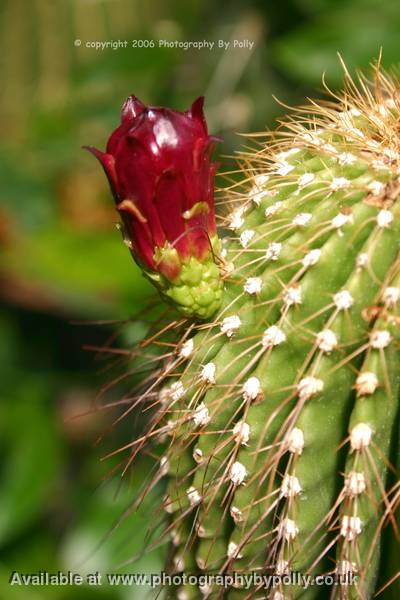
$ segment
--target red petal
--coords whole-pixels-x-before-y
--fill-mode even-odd
[[[124,138],[119,145],[119,149],[116,159],[116,170],[118,178],[120,195],[121,199],[132,199],[142,214],[147,220],[152,236],[154,246],[163,246],[166,240],[164,232],[159,220],[158,212],[154,204],[154,197],[156,184],[159,174],[155,169],[154,162],[147,152],[146,145],[141,140],[129,135]]]
[[[122,122],[127,120],[131,121],[144,111],[146,107],[136,96],[132,95],[127,98],[122,108],[121,114],[121,118]]]
[[[189,243],[185,231],[185,221],[182,215],[184,208],[185,195],[183,186],[181,180],[173,169],[163,171],[156,184],[155,199],[155,205],[159,219],[167,240],[178,252],[182,256],[188,256]]]
[[[135,120],[146,108],[144,104],[133,95],[127,98],[122,108],[121,115],[121,125],[113,132],[108,141],[106,149],[108,153],[115,155],[117,152],[119,143],[134,125]]]
[[[83,146],[83,148],[87,150],[97,158],[101,164],[105,172],[107,177],[113,194],[116,201],[119,199],[118,186],[118,180],[115,167],[115,159],[111,154],[105,153],[91,146]]]
[[[204,102],[204,98],[205,97],[201,96],[195,100],[190,108],[189,113],[193,119],[199,122],[202,126],[204,132],[207,136],[207,126],[203,110]]]
[[[154,246],[150,230],[147,223],[141,223],[137,220],[132,218],[125,211],[121,211],[120,214],[124,224],[125,235],[131,243],[133,253],[135,260],[153,270],[155,269],[155,265],[153,257],[154,253]]]

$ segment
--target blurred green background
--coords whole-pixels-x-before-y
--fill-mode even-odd
[[[129,257],[114,226],[116,219],[105,178],[97,163],[80,146],[88,143],[103,148],[110,132],[118,124],[120,105],[130,92],[147,102],[186,110],[198,95],[204,94],[210,131],[224,137],[219,153],[224,169],[232,166],[230,156],[243,142],[234,132],[264,130],[283,110],[271,96],[293,105],[308,95],[318,96],[323,71],[331,87],[340,86],[342,72],[336,54],[339,50],[350,68],[367,66],[383,45],[385,66],[395,66],[399,60],[400,5],[397,0],[254,0],[250,2],[198,0],[3,0],[0,6],[1,122],[0,287],[1,300],[0,377],[1,386],[0,425],[1,464],[0,505],[0,599],[133,599],[147,596],[145,588],[9,588],[7,581],[13,569],[28,573],[40,570],[115,571],[123,562],[140,555],[149,522],[154,520],[154,497],[111,534],[113,526],[137,492],[141,475],[150,467],[144,458],[128,479],[106,478],[113,462],[99,460],[125,438],[118,429],[96,445],[96,439],[110,423],[108,412],[94,411],[98,389],[112,377],[84,346],[102,344],[118,326],[97,322],[127,319],[152,299],[152,293]],[[158,39],[187,41],[206,40],[231,41],[231,49],[190,50],[158,48]],[[142,556],[125,571],[155,571],[162,569],[162,551],[156,550]],[[87,42],[128,40],[128,48],[96,50],[87,46]],[[140,334],[140,324],[125,328],[121,336],[131,345]],[[155,39],[156,48],[131,48],[131,39]],[[254,41],[254,48],[232,49],[234,39]],[[118,397],[118,386],[108,398]]]

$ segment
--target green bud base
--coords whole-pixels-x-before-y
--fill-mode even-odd
[[[201,261],[192,255],[186,262],[181,262],[179,277],[173,283],[161,274],[145,272],[146,275],[158,289],[164,299],[173,304],[177,310],[187,318],[194,318],[198,320],[206,320],[211,318],[221,306],[223,290],[223,282],[219,268],[216,262],[220,248],[220,242],[217,237],[211,241],[214,252]],[[163,256],[161,250],[159,256]]]

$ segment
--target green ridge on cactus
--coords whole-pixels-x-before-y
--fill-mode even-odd
[[[251,156],[248,150],[243,154],[243,182],[223,192],[234,209],[218,223],[231,232],[215,250],[224,280],[214,260],[201,265],[188,262],[174,286],[157,279],[161,292],[185,314],[186,305],[201,319],[200,325],[188,321],[183,341],[168,347],[152,380],[139,390],[144,412],[151,407],[147,434],[139,442],[160,443],[160,467],[147,489],[167,478],[165,498],[166,524],[161,540],[171,540],[169,572],[211,576],[235,574],[281,577],[274,587],[254,578],[250,587],[243,581],[227,589],[210,580],[198,586],[186,584],[166,590],[166,598],[259,599],[277,600],[372,599],[381,586],[381,600],[396,598],[395,586],[384,586],[397,575],[385,557],[399,550],[394,529],[399,504],[398,441],[400,370],[400,84],[375,67],[373,82],[360,75],[359,89],[346,73],[344,92],[327,103],[314,103],[294,115]],[[303,587],[283,576],[296,572],[305,576],[330,575],[332,584]]]

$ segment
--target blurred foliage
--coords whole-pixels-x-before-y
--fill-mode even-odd
[[[322,0],[316,3],[312,0],[298,0],[298,4],[311,16],[299,26],[280,37],[274,45],[274,56],[279,66],[296,79],[318,87],[321,80],[321,73],[326,73],[328,82],[332,88],[340,87],[343,71],[336,55],[336,49],[352,71],[354,67],[364,68],[370,63],[372,58],[376,58],[382,48],[384,65],[397,65],[399,60],[398,34],[400,26],[400,12],[398,0],[353,0],[349,2],[330,0]],[[320,3],[321,9],[314,14],[315,8]]]
[[[146,459],[139,462],[132,479],[105,478],[113,462],[98,459],[123,442],[118,429],[105,437],[100,446],[93,445],[100,433],[110,425],[110,413],[94,410],[97,389],[112,375],[106,371],[96,374],[99,363],[82,346],[102,344],[117,326],[84,325],[87,320],[124,319],[147,306],[154,294],[133,263],[114,226],[116,219],[105,178],[96,163],[80,146],[90,144],[103,148],[110,132],[117,125],[120,106],[128,93],[134,93],[145,102],[187,109],[196,96],[204,94],[210,131],[223,136],[219,157],[226,170],[233,166],[230,157],[241,143],[235,132],[263,130],[283,111],[271,95],[292,106],[319,88],[323,71],[331,88],[340,85],[342,71],[336,54],[340,51],[350,70],[366,67],[383,46],[383,64],[397,67],[400,8],[397,0],[284,0],[277,2],[229,0],[217,3],[210,0],[67,0],[3,0],[0,6],[1,131],[0,150],[0,288],[3,312],[0,322],[0,374],[2,401],[0,408],[1,479],[0,492],[0,598],[22,600],[83,598],[127,599],[143,598],[143,589],[8,587],[11,570],[30,572],[41,570],[112,571],[135,555],[140,559],[124,568],[129,571],[160,571],[163,558],[159,550],[141,554],[149,521],[155,520],[156,497],[111,530],[137,493],[141,475],[151,469]],[[231,49],[193,50],[131,47],[131,39],[231,41]],[[86,42],[128,40],[128,48],[96,50],[86,46]],[[126,343],[134,346],[146,325],[138,323],[122,330]],[[233,40],[253,40],[253,49],[233,48]],[[117,386],[111,397],[122,393]]]

